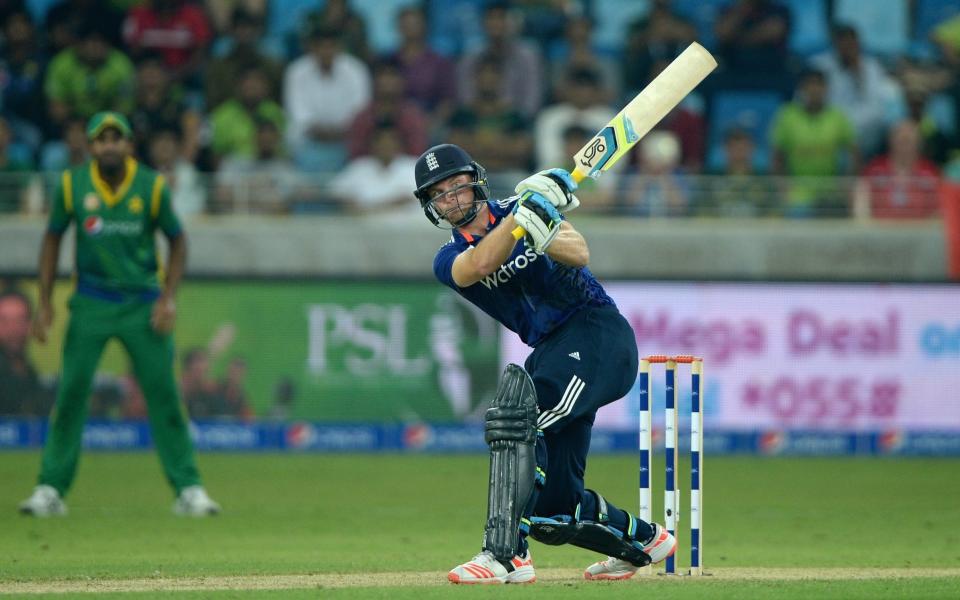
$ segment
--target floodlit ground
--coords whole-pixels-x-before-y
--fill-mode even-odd
[[[63,519],[37,520],[16,515],[15,505],[30,492],[39,458],[38,453],[0,452],[0,596],[73,598],[182,596],[193,598],[435,598],[491,596],[495,590],[453,587],[445,582],[445,571],[478,551],[485,508],[486,456],[206,454],[200,458],[209,489],[226,511],[217,519],[180,520],[170,513],[172,498],[162,480],[154,454],[87,454],[69,501],[70,515]],[[659,598],[957,598],[960,587],[960,461],[951,459],[811,459],[707,457],[704,476],[704,554],[710,578],[652,577],[609,583],[583,582],[580,573],[595,557],[579,548],[532,546],[539,582],[508,590],[518,598],[606,598],[648,592]],[[588,485],[635,511],[637,460],[633,455],[594,457],[588,467]],[[687,544],[681,537],[680,568],[688,564]],[[688,527],[682,507],[681,530]],[[653,472],[662,476],[659,460]]]

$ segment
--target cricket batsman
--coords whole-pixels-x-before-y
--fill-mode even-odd
[[[76,289],[68,305],[71,313],[63,347],[62,375],[56,400],[50,419],[38,482],[31,496],[19,505],[20,512],[38,517],[67,514],[64,498],[72,483],[77,469],[92,380],[106,342],[116,337],[127,351],[147,403],[151,433],[166,477],[176,495],[173,511],[178,515],[205,516],[221,511],[202,486],[173,372],[174,350],[172,332],[176,313],[175,296],[186,262],[186,237],[171,204],[170,192],[162,176],[132,158],[131,128],[125,116],[115,112],[101,112],[91,117],[86,128],[93,159],[86,164],[63,172],[55,195],[39,258],[39,304],[33,333],[43,343],[54,317],[51,298],[62,237],[72,222],[76,224]],[[159,281],[155,234],[158,229],[169,239],[169,263],[162,287]]]
[[[615,506],[597,491],[584,488],[584,474],[596,410],[627,394],[637,375],[638,353],[633,330],[587,267],[590,253],[585,239],[560,213],[577,207],[576,184],[568,172],[560,169],[545,170],[519,182],[512,198],[490,200],[485,170],[457,145],[443,144],[427,150],[415,163],[416,195],[428,219],[436,226],[452,230],[452,237],[436,254],[433,271],[438,279],[518,335],[533,349],[523,366],[508,364],[485,419],[485,438],[491,450],[487,517],[481,553],[450,571],[447,578],[454,583],[529,583],[536,580],[527,537],[552,545],[569,543],[607,556],[587,567],[583,577],[589,580],[620,580],[630,578],[641,566],[662,561],[676,551],[676,540],[659,524],[646,522]],[[527,234],[519,243],[512,232],[521,226]]]

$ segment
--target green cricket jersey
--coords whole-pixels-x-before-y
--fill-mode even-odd
[[[159,227],[170,239],[181,234],[181,225],[172,208],[169,190],[163,176],[127,157],[125,178],[115,192],[101,179],[95,160],[63,172],[55,195],[48,226],[50,232],[63,233],[72,221],[76,221],[76,266],[79,289],[115,293],[151,294],[159,289],[155,232]]]

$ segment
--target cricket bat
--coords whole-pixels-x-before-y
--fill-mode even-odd
[[[574,180],[578,183],[588,176],[596,178],[611,167],[674,108],[718,65],[711,53],[694,41],[652,81],[631,100],[609,123],[578,151],[574,157],[575,166],[571,173]],[[526,234],[521,226],[513,230],[514,237],[519,240]]]

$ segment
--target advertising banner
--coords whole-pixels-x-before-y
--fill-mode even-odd
[[[696,354],[705,358],[704,407],[707,431],[881,433],[895,446],[906,432],[960,432],[960,285],[927,285],[614,282],[605,285],[635,329],[641,354]],[[452,292],[432,282],[186,281],[179,296],[176,333],[177,373],[191,418],[354,423],[477,423],[495,389],[503,364],[523,361],[530,349]],[[95,419],[139,420],[146,416],[142,398],[121,345],[113,341],[105,351],[94,385],[90,416]],[[70,285],[62,281],[55,290],[57,312],[51,339],[44,345],[27,340],[28,355],[50,399],[57,386]],[[625,432],[637,429],[639,396],[636,387],[626,398],[601,410],[597,428]],[[207,447],[260,444],[246,433],[219,428]],[[651,377],[656,424],[662,424],[663,368],[655,365]],[[679,366],[680,415],[688,411],[689,368]],[[764,447],[793,446],[799,438],[773,438]],[[12,427],[0,431],[0,445],[24,432]],[[36,297],[32,281],[15,282],[29,297]],[[35,414],[12,412],[11,417],[45,417],[50,407]],[[452,439],[440,429],[431,429],[431,439]],[[93,434],[114,440],[114,433],[102,428]],[[344,439],[348,428],[325,440]],[[303,428],[302,439],[311,439],[309,426]]]
[[[874,431],[960,431],[960,286],[934,285],[704,283],[612,283],[605,286],[634,328],[641,354],[693,354],[704,357],[704,415],[707,430],[799,430],[859,432]],[[601,410],[596,426],[618,430],[638,428],[638,396],[636,386],[628,397]],[[664,366],[653,365],[651,377],[656,423],[663,423]],[[510,334],[504,334],[502,362],[522,362],[530,350]],[[678,377],[681,416],[689,412],[689,366],[680,364]]]
[[[497,385],[500,328],[488,317],[449,290],[435,283],[252,281],[186,281],[179,294],[175,337],[178,375],[185,404],[193,419],[232,417],[248,421],[255,418],[377,422],[406,421],[459,421],[483,411]],[[101,360],[91,400],[91,417],[104,419],[144,419],[146,409],[123,348],[113,340]],[[49,389],[47,409],[13,416],[46,416],[60,371],[63,334],[69,314],[65,304],[73,286],[61,281],[56,288],[56,318],[51,338],[44,346],[28,340],[28,357]],[[32,281],[18,285],[29,296],[36,297]]]
[[[190,423],[190,434],[198,450],[206,452],[264,452],[333,453],[337,452],[486,453],[482,425],[411,423],[388,423],[274,422],[234,423],[201,421]],[[704,433],[703,448],[708,456],[739,454],[779,456],[960,456],[960,436],[953,432],[867,432],[863,433],[816,431],[740,431],[710,430]],[[142,421],[91,421],[84,428],[83,443],[85,448],[94,451],[149,451],[153,446],[147,422]],[[48,431],[45,421],[0,418],[0,450],[35,448],[41,447]],[[597,429],[591,437],[591,453],[637,452],[637,434],[636,430]],[[654,445],[654,452],[662,452],[663,443]]]

